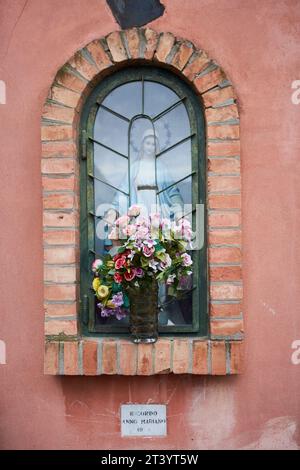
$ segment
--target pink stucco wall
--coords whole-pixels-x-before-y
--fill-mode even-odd
[[[300,249],[299,173],[300,151],[299,128],[300,106],[292,103],[292,82],[300,78],[300,0],[164,0],[166,13],[151,24],[158,30],[170,30],[176,35],[189,39],[197,46],[206,50],[224,68],[234,85],[240,102],[242,153],[245,311],[246,323],[246,368],[243,376],[225,377],[160,376],[154,377],[52,377],[43,375],[42,213],[40,162],[40,119],[43,102],[56,72],[77,50],[92,40],[118,28],[104,0],[0,0],[0,80],[6,81],[7,103],[0,106],[0,176],[1,240],[0,299],[0,339],[7,343],[6,365],[0,364],[0,448],[53,449],[182,448],[297,448],[300,444],[299,422],[300,418],[300,364],[292,360],[292,343],[300,338],[300,269],[299,265]],[[119,427],[119,404],[129,402],[168,403],[168,437],[161,439],[121,439]]]

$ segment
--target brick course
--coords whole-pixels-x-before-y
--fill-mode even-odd
[[[71,341],[46,341],[45,346],[45,373],[52,375],[59,374],[59,366],[64,371],[64,375],[116,375],[120,374],[129,376],[140,375],[148,376],[163,373],[187,374],[204,375],[209,373],[213,375],[235,374],[242,372],[243,342],[239,340],[200,340],[196,338],[180,339],[169,338],[161,340],[154,344],[138,345],[131,343],[130,340],[120,339],[111,340],[101,339],[92,340],[86,339]],[[162,343],[164,352],[173,348],[175,355],[166,354],[162,363]],[[59,347],[63,346],[64,353],[59,362]],[[82,362],[82,371],[79,370],[79,362]],[[102,354],[97,353],[100,349]]]

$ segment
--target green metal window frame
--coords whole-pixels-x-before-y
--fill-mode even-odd
[[[91,285],[93,277],[91,266],[95,256],[94,245],[95,219],[94,204],[93,147],[94,139],[93,132],[96,115],[98,110],[106,96],[117,87],[129,82],[149,80],[167,86],[178,95],[179,100],[163,112],[167,113],[183,102],[190,120],[191,131],[189,136],[184,140],[191,139],[192,161],[192,188],[193,226],[195,222],[195,203],[201,204],[204,208],[203,232],[204,242],[202,248],[193,252],[193,276],[194,286],[199,287],[193,291],[193,325],[160,326],[159,330],[160,336],[187,335],[206,337],[208,333],[208,282],[207,247],[206,182],[205,127],[204,113],[198,96],[188,83],[170,71],[162,68],[140,65],[120,70],[103,79],[94,89],[88,98],[82,111],[80,127],[80,251],[80,321],[82,333],[86,336],[107,335],[125,336],[129,334],[128,327],[115,325],[95,325],[95,297]],[[150,118],[141,113],[140,117]],[[180,140],[176,145],[184,141]]]

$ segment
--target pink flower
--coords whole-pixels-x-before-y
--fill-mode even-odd
[[[190,223],[188,220],[182,219],[178,224],[174,226],[174,230],[177,239],[183,239],[187,241],[190,241],[192,236],[191,224]]]
[[[147,227],[149,226],[149,222],[148,218],[147,218],[143,216],[139,216],[136,220],[136,225],[139,227],[144,226],[142,227]]]
[[[124,215],[120,217],[115,221],[115,225],[117,226],[126,225],[128,224],[130,219],[129,218],[127,215]]]
[[[140,228],[139,226],[135,234],[135,239],[139,240],[143,240],[150,235],[149,234],[148,228],[144,227],[141,226]]]
[[[129,237],[133,235],[134,233],[135,235],[136,230],[136,226],[133,224],[128,224],[130,225],[126,225],[122,230],[123,234]]]
[[[190,222],[186,219],[183,218],[181,222],[181,225],[186,228],[191,228],[191,226]]]
[[[118,238],[118,230],[117,232],[116,228],[113,228],[109,234],[108,237],[108,239],[113,240],[117,240]]]
[[[153,240],[151,239],[147,239],[143,241],[144,245],[149,246],[147,247],[151,248],[157,243]]]
[[[162,261],[160,262],[160,266],[159,266],[161,270],[165,270],[167,268],[171,266],[172,262],[172,260],[168,253],[167,254],[166,252],[164,261]]]
[[[190,266],[194,263],[193,262],[190,255],[186,253],[185,253],[181,255],[183,261],[182,262],[183,266]]]
[[[103,265],[103,261],[99,259],[96,259],[92,264],[92,271],[95,272]]]
[[[186,228],[185,228],[183,232],[183,238],[187,241],[191,241],[192,236],[193,232],[190,229]]]
[[[146,245],[144,245],[143,248],[143,254],[147,257],[148,257],[152,256],[155,250],[154,247],[149,247]]]
[[[140,206],[138,205],[133,205],[129,208],[128,213],[128,215],[131,217],[135,217],[139,216],[140,212]]]
[[[165,218],[163,218],[162,220],[161,218],[161,222],[160,226],[162,231],[163,236],[168,239],[170,238],[171,222],[169,219]]]
[[[158,213],[154,213],[150,214],[151,227],[154,228],[158,228],[160,224],[160,214]]]
[[[131,271],[126,271],[124,274],[124,276],[125,280],[129,282],[133,280],[135,276],[135,270],[133,269],[129,270]]]
[[[122,278],[123,279],[121,274],[119,273],[115,273],[114,276],[114,281],[119,284],[122,282]]]

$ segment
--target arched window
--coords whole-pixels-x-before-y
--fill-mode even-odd
[[[94,258],[108,253],[113,254],[116,248],[108,236],[110,224],[115,218],[125,214],[130,205],[139,204],[150,213],[155,209],[160,211],[162,217],[177,220],[184,217],[190,221],[197,236],[194,249],[191,253],[193,260],[193,276],[179,298],[172,296],[167,285],[161,284],[159,288],[159,334],[171,334],[189,333],[203,336],[207,334],[207,320],[208,316],[207,293],[206,226],[205,214],[206,190],[205,135],[203,111],[198,97],[190,86],[180,78],[167,70],[148,66],[125,68],[103,79],[88,99],[82,114],[81,129],[81,165],[80,169],[81,191],[80,205],[81,209],[81,238],[80,285],[82,329],[85,334],[95,333],[128,334],[128,319],[102,318],[91,286],[92,280],[91,264]]]

